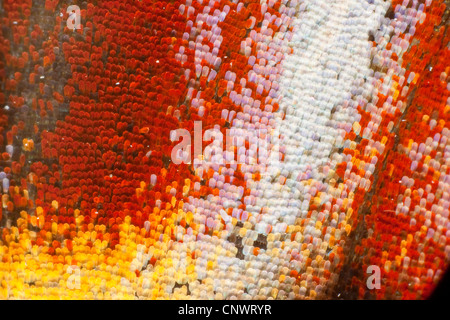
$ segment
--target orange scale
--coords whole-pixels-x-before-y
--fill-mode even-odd
[[[14,210],[14,206],[13,202],[9,201],[7,203],[7,209],[9,212],[13,212]]]

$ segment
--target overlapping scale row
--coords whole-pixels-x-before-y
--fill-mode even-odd
[[[448,267],[450,255],[449,212],[449,31],[449,2],[442,0],[344,0],[271,0],[87,1],[79,4],[64,0],[5,0],[0,8],[2,29],[0,33],[0,128],[2,206],[0,213],[0,298],[7,299],[317,299],[339,298],[416,299],[428,297]],[[80,29],[70,30],[67,23],[71,5],[80,6]],[[380,269],[380,288],[371,288],[369,266]],[[179,150],[180,132],[187,134],[188,147]]]

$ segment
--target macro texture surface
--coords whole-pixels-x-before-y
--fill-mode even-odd
[[[0,7],[0,163],[0,299],[427,299],[449,266],[450,255],[450,27],[450,1],[438,0],[126,0],[2,0]]]

